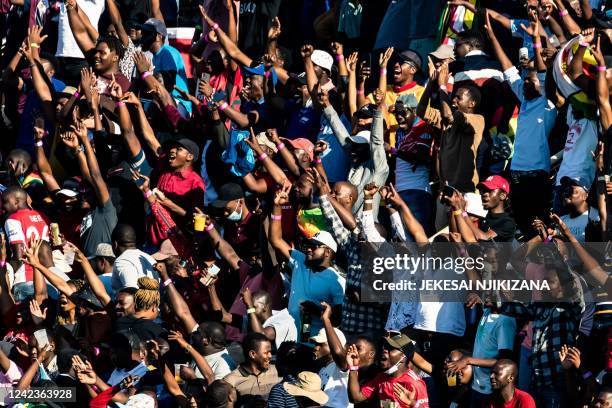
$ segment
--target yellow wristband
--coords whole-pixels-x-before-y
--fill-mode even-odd
[[[256,308],[252,307],[247,309],[247,314],[251,314],[256,312]]]
[[[40,45],[38,43],[32,42],[31,44],[30,42],[30,47],[33,48],[40,48]]]
[[[458,215],[461,215],[462,213],[462,211],[460,210],[455,210],[451,213],[456,216]]]

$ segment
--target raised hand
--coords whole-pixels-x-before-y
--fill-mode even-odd
[[[24,258],[21,260],[35,268],[41,265],[38,257],[39,249],[41,245],[42,241],[33,237],[32,237],[30,241],[30,245],[24,249]]]
[[[249,137],[245,138],[244,141],[249,145],[256,155],[260,155],[264,153],[257,140],[254,131],[252,127],[249,128],[250,132],[250,133]]]
[[[300,52],[303,59],[310,58],[314,50],[314,48],[313,46],[309,44],[304,44],[306,45],[303,45]]]
[[[551,212],[550,216],[551,220],[558,225],[560,232],[568,238],[570,234],[571,236],[571,232],[564,221],[556,214]]]
[[[330,190],[328,183],[315,167],[311,167],[313,168],[307,169],[308,173],[311,177],[315,188],[319,191],[319,195],[322,196],[329,194]]]
[[[532,227],[542,239],[543,240],[545,240],[548,236],[548,230],[546,226],[542,220],[536,217],[532,223]]]
[[[320,302],[321,305],[323,309],[321,315],[321,320],[324,321],[331,321],[332,313],[332,307],[326,302]]]
[[[168,340],[177,342],[178,345],[183,348],[187,348],[189,344],[184,338],[181,332],[170,330],[168,336]]]
[[[394,51],[394,47],[390,47],[386,49],[384,53],[380,54],[379,59],[379,64],[380,68],[386,68],[388,64],[388,63],[392,56]]]
[[[597,40],[597,44],[593,46],[592,46],[590,50],[599,66],[606,66],[606,65],[603,53],[601,49],[601,36],[599,36]],[[605,75],[605,72],[602,73]]]
[[[34,325],[38,326],[42,324],[46,318],[47,314],[47,308],[45,308],[41,310],[40,306],[36,300],[32,299],[29,304],[29,308],[32,319]]]
[[[266,130],[266,135],[273,143],[277,144],[281,143],[281,141],[278,135],[277,129],[275,128],[271,128]]]
[[[110,92],[112,97],[116,100],[120,100],[123,96],[123,91],[121,87],[116,81],[114,74],[113,72],[111,75],[112,76],[112,80],[109,86]]]
[[[347,349],[346,359],[348,367],[358,367],[360,364],[359,355],[358,350],[355,344],[351,344]]]
[[[325,152],[329,147],[328,143],[326,141],[322,140],[318,140],[315,144],[314,149],[314,154],[315,156],[319,156]]]
[[[74,370],[77,375],[77,379],[83,384],[90,385],[94,385],[97,380],[97,376],[90,362],[83,362],[81,358],[76,354],[72,359],[72,366]]]
[[[96,86],[96,81],[97,79],[95,74],[91,68],[82,68],[81,71],[81,82],[80,80],[81,89],[87,97],[91,93],[92,88]]]
[[[133,181],[138,183],[138,180],[143,180],[142,184],[138,185],[138,187],[141,191],[146,192],[150,190],[150,178],[133,169],[130,169]]]
[[[364,195],[364,199],[372,199],[379,190],[379,187],[373,182],[366,184],[363,189]]]
[[[268,31],[268,40],[276,40],[281,34],[282,33],[280,20],[279,21],[278,17],[274,17],[274,18],[270,27]]]
[[[321,89],[319,85],[318,88],[318,101],[321,105],[325,107],[330,106],[328,91],[324,89]]]
[[[39,116],[35,118],[33,128],[34,138],[35,142],[42,141],[47,133],[44,126],[44,119],[40,116]]]
[[[529,26],[525,26],[522,22],[520,25],[523,30],[528,34],[533,37],[535,37],[539,36],[539,20],[538,15],[536,11],[530,11],[529,14]]]
[[[562,365],[564,369],[569,370],[573,368],[579,368],[581,364],[581,360],[580,356],[581,354],[579,349],[575,347],[568,347],[567,345],[563,345],[559,353],[560,360]]]
[[[128,92],[123,96],[122,100],[124,103],[138,106],[141,105],[140,99],[132,92]]]
[[[139,51],[139,52],[134,53],[133,58],[134,61],[137,69],[139,73],[140,74],[151,71],[151,64],[145,55],[145,54]]]
[[[605,165],[604,160],[604,143],[601,141],[599,141],[597,147],[596,152],[591,152],[593,159],[596,164],[596,168],[599,173],[603,175]]]
[[[276,191],[274,201],[274,205],[281,206],[285,205],[289,203],[289,193],[292,187],[292,184],[288,183],[287,183],[282,187]]]
[[[70,126],[71,132],[72,133],[78,137],[81,142],[88,140],[88,136],[87,129],[83,121],[79,120],[80,121],[76,121],[76,125],[77,126],[73,125]]]
[[[370,77],[371,73],[371,68],[367,63],[366,61],[362,61],[360,65],[359,76],[359,81],[364,82]]]
[[[357,65],[358,57],[358,53],[356,52],[352,52],[354,53],[350,54],[346,61],[347,70],[350,72],[355,72]]]
[[[251,292],[248,287],[240,294],[242,302],[248,307],[246,308],[250,308],[253,307],[253,301]]]
[[[449,76],[449,71],[448,62],[444,62],[440,67],[438,71],[438,85],[441,86],[446,86],[448,82]]]
[[[382,90],[378,88],[376,88],[373,93],[375,104],[380,107],[380,106],[384,105],[386,93]]]
[[[379,189],[381,196],[385,201],[392,204],[396,208],[400,206],[404,203],[392,184],[389,184],[389,186],[384,186]]]
[[[39,46],[45,41],[48,36],[49,35],[42,35],[41,37],[41,33],[43,29],[43,27],[39,26],[33,26],[28,29],[28,41],[30,45],[32,44],[36,44]]]
[[[200,80],[198,86],[199,92],[208,98],[211,98],[214,92],[214,88],[207,82],[202,80]]]
[[[582,40],[584,42],[591,44],[593,43],[595,35],[595,29],[593,28],[587,28],[581,32]]]

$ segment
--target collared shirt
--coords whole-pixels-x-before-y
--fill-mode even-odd
[[[359,288],[361,287],[362,272],[360,260],[360,253],[359,236],[360,228],[358,227],[350,231],[344,226],[337,213],[329,200],[328,196],[320,197],[321,208],[324,216],[331,227],[330,231],[337,242],[346,259],[347,281],[347,285]],[[387,313],[386,307],[373,303],[356,303],[349,298],[345,296],[344,301],[342,322],[344,331],[348,333],[361,333],[369,331],[375,331],[383,329],[385,321],[383,320]]]
[[[256,375],[251,372],[242,365],[241,365],[223,379],[234,387],[243,403],[250,402],[251,398],[267,400],[272,387],[283,380],[279,377],[275,366],[271,364],[267,370],[263,371]]]
[[[164,193],[167,198],[188,212],[194,208],[203,206],[204,200],[205,185],[200,175],[194,172],[192,168],[187,168],[179,171],[170,171],[161,175],[157,184],[157,188]]]
[[[236,222],[227,221],[224,225],[224,238],[234,249],[239,256],[246,259],[260,246],[260,233],[262,226],[260,215],[256,215],[249,211],[244,219]],[[246,207],[243,203],[242,211],[247,211]]]

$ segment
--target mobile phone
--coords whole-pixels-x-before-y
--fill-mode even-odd
[[[367,67],[371,69],[372,65],[372,54],[368,52],[363,54],[362,63],[363,64]]]
[[[210,82],[211,75],[209,74],[211,73],[204,73],[202,74],[200,79],[205,82]]]
[[[226,98],[226,94],[224,91],[220,90],[213,94],[212,100],[215,102],[220,102],[225,100]]]
[[[198,100],[203,101],[204,99],[204,95],[199,91],[200,86],[199,86],[202,81],[206,82],[210,82],[211,75],[208,73],[202,73],[200,77],[197,81],[196,84],[195,92],[195,96]]]
[[[450,197],[457,191],[455,188],[449,185],[444,185],[443,188],[443,196]]]
[[[152,100],[144,98],[141,98],[140,100],[143,107],[143,109],[145,112],[149,112],[149,111],[153,105],[154,105]]]
[[[36,339],[39,348],[42,349],[47,345],[49,344],[48,338],[47,334],[46,329],[41,329],[34,332],[34,336]]]
[[[528,55],[528,49],[525,47],[523,47],[519,49],[519,60],[524,60],[529,58]]]

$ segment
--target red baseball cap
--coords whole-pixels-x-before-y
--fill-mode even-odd
[[[303,150],[307,153],[311,161],[313,160],[314,156],[314,144],[309,140],[305,138],[296,138],[298,139],[289,140],[289,142],[294,149],[298,149]]]
[[[508,181],[504,178],[498,175],[490,176],[480,183],[479,184],[490,190],[500,189],[508,194],[510,193],[510,186]]]

